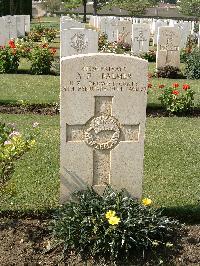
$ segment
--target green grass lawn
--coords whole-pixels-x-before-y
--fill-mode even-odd
[[[199,180],[200,166],[200,140],[199,136],[200,128],[200,122],[199,118],[161,117],[163,118],[147,118],[146,130],[145,149],[144,184],[144,191],[143,195],[151,198],[156,206],[161,206],[166,208],[168,212],[182,216],[186,219],[190,217],[197,220],[200,219],[200,209],[199,205],[200,195],[200,184]],[[23,131],[30,126],[36,121],[40,123],[40,132],[37,142],[37,146],[23,157],[23,160],[18,161],[16,165],[16,170],[10,181],[3,191],[1,189],[0,202],[0,206],[1,210],[17,210],[21,211],[34,210],[43,210],[47,208],[53,208],[58,205],[59,193],[59,116],[16,115],[0,114],[0,120],[17,124],[19,129]]]
[[[26,103],[29,104],[50,103],[48,104],[58,103],[59,99],[59,76],[47,75],[38,75],[38,76],[27,74],[5,74],[0,76],[1,83],[0,88],[1,93],[0,100],[1,103],[8,103],[15,104],[22,100]],[[29,65],[27,62],[26,68],[28,69]]]

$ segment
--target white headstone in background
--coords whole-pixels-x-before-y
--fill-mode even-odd
[[[163,67],[167,65],[180,68],[180,52],[179,50],[181,38],[181,34],[179,29],[175,27],[159,27],[158,38],[157,53],[156,68]]]
[[[80,190],[85,188],[89,185],[99,192],[103,190],[108,183],[117,190],[124,188],[135,197],[140,198],[142,194],[143,161],[144,153],[144,137],[146,113],[147,93],[147,74],[148,72],[147,61],[132,56],[109,54],[89,54],[68,57],[61,60],[61,164],[60,168],[61,178],[61,203],[65,202],[74,190]]]
[[[5,21],[3,17],[0,17],[0,46],[4,46],[7,42],[9,38],[9,34],[8,29],[6,26],[6,25]]]
[[[18,37],[17,32],[17,20],[15,16],[11,16],[10,15],[6,16],[3,16],[3,18],[5,22],[6,28],[7,33],[8,31],[8,37],[7,41],[11,39],[14,39]],[[7,37],[7,34],[6,35]]]
[[[115,19],[112,19],[109,21],[107,34],[108,40],[109,42],[113,42],[117,41],[118,37],[118,26],[119,20],[117,18],[113,18]]]
[[[149,24],[133,24],[132,39],[132,45],[131,50],[133,53],[137,55],[141,53],[148,52],[149,48],[149,47],[150,29]]]
[[[102,19],[101,17],[100,25],[100,29],[101,33],[103,33],[107,34],[108,31],[109,19],[108,17],[103,17]]]
[[[121,41],[125,43],[127,43],[131,45],[132,41],[132,22],[127,20],[122,20],[124,21],[120,21],[118,22],[117,33],[117,39],[118,37],[117,41]]]
[[[24,15],[25,25],[25,32],[29,33],[30,31],[30,15]]]
[[[154,34],[153,43],[154,45],[157,44],[157,39],[159,27],[163,26],[167,26],[167,23],[161,20],[156,20],[158,21],[154,21],[153,24],[153,30]]]
[[[73,29],[63,30],[61,34],[61,57],[63,57],[80,54],[95,53],[99,52],[98,51],[98,33],[95,31],[87,29],[81,29],[71,28]]]
[[[85,24],[77,21],[67,16],[63,16],[62,18],[61,16],[60,25],[60,31],[67,29],[74,28],[85,28]]]
[[[17,24],[17,37],[24,37],[25,35],[25,23],[24,16],[22,15],[15,15]]]

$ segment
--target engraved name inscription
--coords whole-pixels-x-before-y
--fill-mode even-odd
[[[82,73],[77,72],[76,77],[72,80],[69,81],[67,85],[61,89],[65,92],[103,92],[107,91],[112,92],[112,91],[121,92],[125,91],[136,92],[146,92],[147,88],[144,86],[142,86],[136,82],[132,81],[134,76],[129,72],[125,66],[123,67],[118,66],[116,67],[104,67],[86,66],[82,68]]]

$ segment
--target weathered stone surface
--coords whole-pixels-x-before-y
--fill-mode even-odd
[[[168,65],[175,67],[180,67],[180,53],[179,49],[181,38],[180,30],[178,28],[174,27],[161,27],[159,28],[158,37],[157,56],[156,64],[156,68],[161,67]]]
[[[61,165],[60,169],[61,177],[61,202],[65,202],[69,197],[70,193],[78,189],[82,189],[89,185],[93,186],[99,192],[103,190],[106,184],[110,184],[117,189],[125,188],[135,197],[140,198],[142,193],[143,158],[144,152],[144,136],[146,113],[147,89],[147,61],[134,57],[122,55],[108,54],[89,54],[66,57],[61,60]]]
[[[62,57],[79,54],[95,53],[98,52],[98,34],[96,31],[85,29],[81,29],[71,28],[73,29],[63,30],[61,33],[61,57]]]

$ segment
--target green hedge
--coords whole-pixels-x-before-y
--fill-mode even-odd
[[[32,0],[0,0],[0,16],[13,15],[31,15],[32,17]]]

